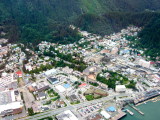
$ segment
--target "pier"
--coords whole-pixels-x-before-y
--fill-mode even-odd
[[[134,115],[134,113],[128,109],[125,110],[131,115]]]
[[[144,113],[134,106],[130,105],[129,106],[131,107],[135,110],[142,115],[144,115]]]

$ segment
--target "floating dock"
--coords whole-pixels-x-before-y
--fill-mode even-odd
[[[111,118],[113,119],[110,120],[118,120],[124,117],[125,115],[126,117],[126,113],[119,109],[118,110],[118,114]]]
[[[135,110],[142,115],[144,115],[144,113],[134,106],[130,105],[129,106],[131,107]]]
[[[134,115],[134,113],[128,109],[125,110],[131,115]]]

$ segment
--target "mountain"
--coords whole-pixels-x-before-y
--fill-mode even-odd
[[[3,31],[8,32],[7,36],[10,42],[15,42],[19,41],[24,42],[31,42],[36,44],[43,40],[54,42],[61,42],[61,38],[64,44],[65,43],[63,38],[70,38],[65,41],[73,41],[73,39],[77,40],[80,37],[76,30],[74,31],[70,30],[68,27],[69,24],[73,24],[79,27],[84,30],[86,30],[90,32],[102,34],[102,35],[107,34],[118,31],[123,28],[131,24],[139,26],[143,26],[147,24],[150,20],[158,16],[159,16],[160,4],[160,0],[134,0],[136,1],[130,0],[0,0],[0,25],[3,26]],[[58,34],[59,38],[56,38]],[[68,34],[72,33],[72,35]]]
[[[158,0],[134,0],[136,1],[130,0],[44,0],[0,0],[0,21],[1,21],[7,18],[12,18],[23,24],[24,23],[33,23],[38,21],[42,21],[42,16],[44,21],[44,17],[56,20],[69,20],[84,13],[87,13],[99,15],[103,14],[107,12],[115,11],[124,12],[139,12],[147,10],[153,10],[155,11],[160,10],[160,1]]]
[[[80,0],[82,4],[82,8],[85,13],[91,13],[95,14],[96,13],[105,13],[110,11],[114,12],[112,11],[130,12],[138,12],[143,11],[148,9],[149,10],[159,10],[160,8],[160,1],[158,0],[133,0],[135,1],[131,0]]]

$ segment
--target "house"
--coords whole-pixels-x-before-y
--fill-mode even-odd
[[[41,92],[50,88],[48,84],[45,82],[40,82],[36,84],[36,87],[35,87],[38,92]]]
[[[65,102],[62,100],[57,100],[55,104],[56,104],[57,107],[64,107],[65,106]]]
[[[22,71],[17,71],[16,74],[19,78],[22,77],[22,73],[23,75]]]
[[[71,101],[71,102],[75,102],[79,100],[78,99],[76,95],[74,94],[70,96],[69,97]]]
[[[3,46],[5,47],[0,47],[0,57],[6,56],[9,50],[8,46]]]
[[[79,85],[80,88],[85,87],[88,85],[85,83],[81,83],[83,84]]]
[[[105,50],[101,50],[100,53],[103,54],[110,53],[111,51],[107,49],[103,49]]]
[[[100,68],[96,66],[91,66],[87,67],[83,72],[83,76],[84,74],[85,81],[95,83],[96,81],[96,76],[99,75],[97,74],[101,72],[101,68]]]
[[[115,48],[112,48],[111,53],[112,54],[117,54],[119,49],[117,47],[113,47]]]
[[[32,66],[30,64],[26,64],[25,67],[26,70],[31,71],[32,70]]]

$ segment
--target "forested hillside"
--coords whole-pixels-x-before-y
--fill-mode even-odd
[[[123,28],[131,24],[139,26],[143,26],[147,25],[149,21],[155,18],[159,17],[160,4],[160,0],[134,0],[136,1],[130,0],[0,0],[0,25],[4,27],[0,29],[7,32],[7,36],[10,42],[30,42],[36,44],[43,40],[54,42],[62,43],[66,43],[76,41],[81,37],[76,30],[71,30],[67,25],[73,24],[79,27],[84,30],[86,30],[90,32],[102,34],[102,35],[107,34],[118,31]]]
[[[86,30],[93,33],[98,33],[102,35],[111,34],[109,33],[117,32],[126,27],[129,25],[133,25],[141,27],[143,27],[149,23],[152,19],[158,18],[160,17],[160,13],[156,12],[133,12],[108,12],[100,16],[99,16],[91,14],[85,14],[81,16],[75,21],[75,25],[79,27],[84,30]]]
[[[156,60],[156,56],[160,56],[160,18],[155,18],[157,19],[153,19],[139,34],[140,39],[141,38],[138,45],[145,49],[146,47],[145,55],[149,56],[154,60]],[[158,57],[157,59],[159,59]]]

